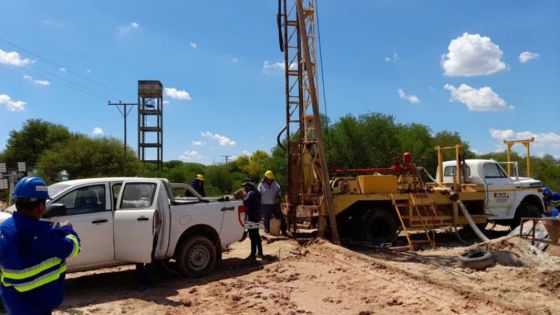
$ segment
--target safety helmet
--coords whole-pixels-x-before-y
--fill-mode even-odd
[[[249,179],[245,179],[243,183],[242,182],[242,186],[250,186],[255,187],[255,184]]]
[[[45,200],[50,198],[48,194],[48,188],[44,180],[38,177],[24,177],[17,183],[12,194],[12,198],[16,199],[19,198],[32,200],[36,200],[41,199]]]
[[[545,196],[551,193],[550,189],[546,187],[543,187],[542,190],[543,195],[545,195]]]
[[[203,175],[199,174],[197,174],[195,178],[196,179],[203,181],[204,181],[204,179]]]
[[[264,174],[265,178],[272,179],[274,179],[274,175],[272,171],[271,170],[267,170]]]

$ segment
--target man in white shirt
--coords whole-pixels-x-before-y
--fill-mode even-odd
[[[261,195],[261,211],[263,215],[264,226],[266,234],[270,232],[270,222],[271,216],[281,220],[281,231],[283,235],[286,235],[287,225],[280,207],[281,195],[281,189],[279,184],[274,180],[274,176],[272,170],[267,170],[264,175],[264,179],[259,183],[258,188]]]

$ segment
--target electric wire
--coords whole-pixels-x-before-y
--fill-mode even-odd
[[[94,92],[91,92],[85,89],[68,84],[61,81],[57,78],[52,76],[42,74],[36,71],[29,68],[25,69],[18,69],[20,73],[30,73],[35,75],[38,76],[48,77],[51,81],[55,83],[78,92],[85,94],[92,97],[105,100],[107,98],[105,98]]]
[[[105,100],[112,97],[107,94],[103,92],[95,90],[81,84],[64,78],[44,69],[37,67],[29,67],[25,68],[19,69],[21,73],[31,73],[35,75],[40,77],[47,78],[52,82],[71,89],[93,97]]]
[[[0,41],[37,58],[60,69],[62,68],[66,69],[66,72],[70,73],[82,79],[90,82],[98,86],[116,93],[120,94],[121,96],[128,97],[126,94],[120,91],[106,85],[98,82],[92,79],[78,73],[61,65],[60,64],[38,54],[32,51],[21,46],[17,45],[12,42],[0,37]]]

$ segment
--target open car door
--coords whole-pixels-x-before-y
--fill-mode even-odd
[[[156,217],[158,199],[157,197],[161,184],[158,180],[140,179],[138,180],[124,181],[119,195],[116,208],[114,229],[115,257],[117,260],[141,263],[147,263],[151,262],[155,239],[154,241],[157,220]]]

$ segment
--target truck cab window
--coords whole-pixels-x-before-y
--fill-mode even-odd
[[[455,174],[456,166],[448,166],[444,168],[444,176],[455,176]],[[470,167],[467,165],[463,165],[463,176],[465,177],[469,177],[471,176],[470,171]]]
[[[485,178],[506,178],[507,176],[499,166],[498,164],[494,163],[485,163],[483,167],[484,168]]]
[[[156,184],[152,183],[130,183],[125,185],[120,206],[120,209],[136,209],[149,207],[153,203],[156,189]]]
[[[71,215],[89,213],[102,211],[106,211],[105,196],[105,185],[96,185],[92,186],[82,187],[72,191],[53,202],[56,203],[61,203],[65,205],[67,213],[67,215]]]

